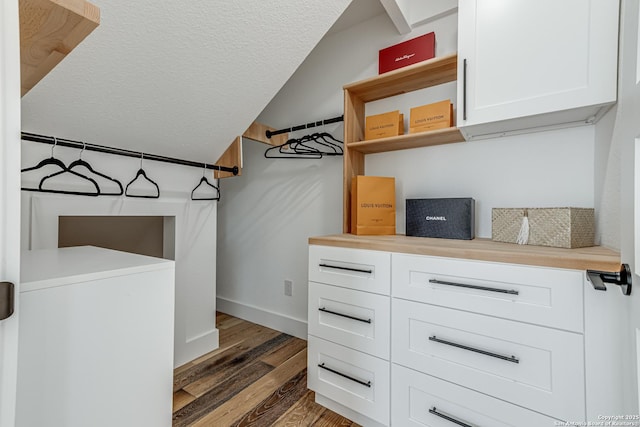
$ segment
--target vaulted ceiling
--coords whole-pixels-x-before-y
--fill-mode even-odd
[[[350,4],[352,0],[241,0],[237,1],[217,0],[170,1],[166,0],[91,0],[101,11],[101,24],[49,74],[22,98],[22,127],[24,131],[198,161],[214,162],[233,140],[250,125]],[[407,33],[428,2],[430,10],[442,3],[457,4],[456,0],[355,0],[333,32],[381,11],[380,2],[401,33]]]
[[[158,0],[91,0],[101,9],[101,24],[45,78],[22,98],[22,129],[26,131],[193,160],[215,161],[237,135],[241,134],[274,96],[349,4],[350,0],[301,1],[297,0],[200,0],[180,1]]]

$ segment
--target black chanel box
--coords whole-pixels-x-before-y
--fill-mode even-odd
[[[475,214],[475,202],[473,198],[440,198],[436,199],[406,199],[406,236],[412,236],[472,240],[475,236]]]

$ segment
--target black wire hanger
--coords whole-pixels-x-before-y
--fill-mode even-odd
[[[82,159],[82,155],[84,152],[86,147],[86,143],[83,143],[83,147],[80,153],[79,159],[74,161],[68,166],[67,170],[70,171],[76,167],[84,167],[90,172],[105,179],[117,184],[119,191],[115,192],[102,192],[101,188],[99,195],[109,195],[118,196],[123,194],[123,189],[122,185],[119,180],[110,177],[100,172],[94,170],[92,166],[89,163]],[[49,176],[46,178],[53,178],[53,177],[63,173],[65,171],[60,171]]]
[[[125,196],[129,197],[142,198],[150,198],[155,199],[159,198],[160,194],[160,190],[158,184],[146,176],[146,173],[142,167],[143,160],[144,156],[144,153],[141,153],[140,168],[137,172],[135,177],[128,183],[125,189]],[[129,189],[130,185],[134,183],[139,177],[141,177],[150,183],[155,187],[156,191],[156,195],[141,195],[129,194]]]
[[[100,195],[100,189],[96,181],[91,178],[72,170],[65,166],[63,162],[52,155],[57,144],[57,138],[54,137],[54,143],[51,150],[51,157],[42,161],[36,166],[23,169],[21,172],[25,172],[42,168],[43,166],[50,165],[55,165],[61,168],[62,170],[46,176],[42,178],[37,189],[31,188],[22,188],[23,190],[34,191],[58,194],[81,195],[88,196],[96,196]],[[43,188],[43,186],[47,179],[64,173],[69,173],[91,183],[95,189],[96,192],[47,189]]]
[[[203,171],[203,175],[196,187],[192,190],[191,195],[191,200],[206,201],[220,201],[220,191],[218,187],[214,185],[209,182],[205,175],[206,171],[206,164],[204,164]],[[216,190],[216,196],[212,197],[194,197],[195,191],[203,184],[207,186]]]

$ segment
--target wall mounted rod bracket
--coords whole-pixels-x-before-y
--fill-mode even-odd
[[[587,270],[587,278],[595,289],[605,291],[607,290],[605,283],[610,284],[614,284],[620,286],[622,292],[625,296],[629,296],[631,294],[632,286],[632,273],[628,264],[622,264],[619,272],[608,272],[593,270]]]

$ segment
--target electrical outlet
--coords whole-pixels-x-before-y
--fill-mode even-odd
[[[290,280],[284,280],[284,295],[287,296],[292,296],[293,282]]]

